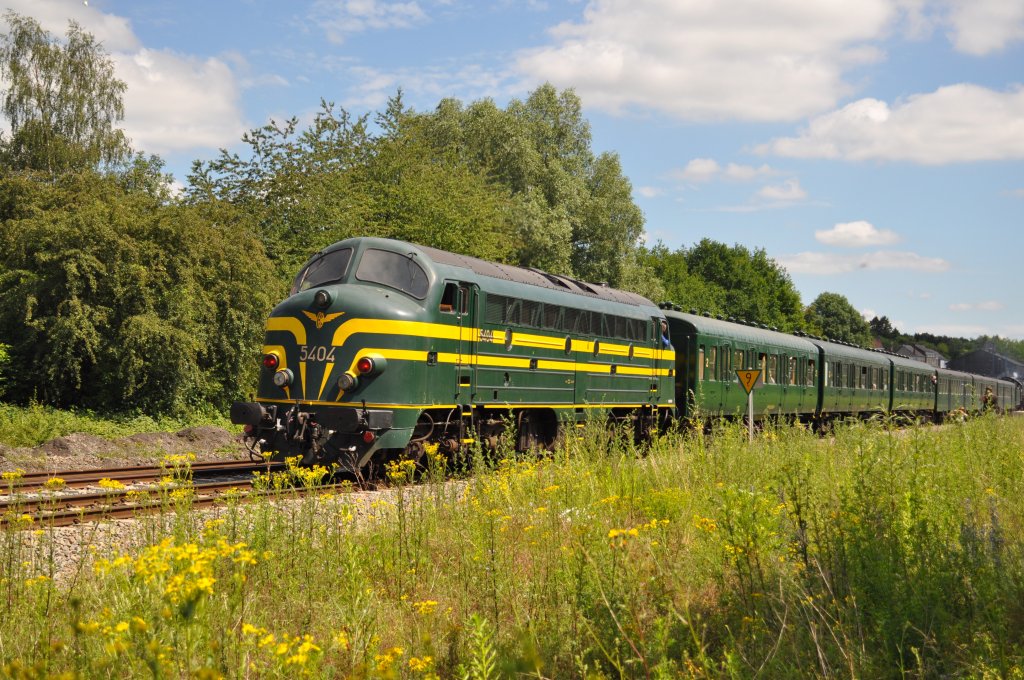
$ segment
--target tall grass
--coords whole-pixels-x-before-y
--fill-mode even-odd
[[[213,424],[225,427],[232,427],[224,417],[211,414],[197,413],[195,418],[185,419],[166,417],[155,417],[139,414],[99,414],[86,410],[65,410],[34,403],[24,406],[0,403],[0,444],[15,447],[30,447],[37,446],[51,439],[73,433],[85,433],[112,439],[143,432],[174,432],[190,426]]]
[[[123,555],[103,549],[82,561],[78,578],[53,574],[51,531],[3,534],[0,549],[0,648],[7,673],[229,677],[582,677],[1020,677],[1024,671],[1024,534],[1024,421],[987,417],[946,428],[893,431],[877,424],[843,426],[826,440],[798,428],[767,429],[749,446],[743,427],[672,433],[641,453],[627,439],[589,428],[548,459],[503,455],[491,464],[478,454],[474,474],[456,482],[440,481],[435,461],[425,483],[411,484],[409,466],[393,465],[387,471],[396,488],[367,497],[321,493],[280,502],[290,491],[252,505],[229,505],[216,521],[187,509],[187,499],[168,503],[179,510],[143,522],[147,545]],[[318,473],[294,473],[304,485],[317,486]]]

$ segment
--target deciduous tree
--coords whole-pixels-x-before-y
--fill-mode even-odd
[[[0,36],[0,80],[7,82],[2,98],[2,112],[10,123],[11,135],[2,145],[2,163],[9,168],[43,171],[52,178],[62,172],[101,165],[117,165],[129,159],[131,150],[124,132],[116,126],[124,114],[122,98],[126,85],[115,76],[113,63],[92,35],[83,31],[77,23],[70,22],[64,41],[55,38],[41,28],[36,20],[8,11],[3,15],[9,30]]]
[[[809,327],[816,330],[825,337],[868,347],[871,342],[871,334],[869,325],[853,305],[849,303],[846,297],[836,293],[822,292],[806,310],[806,318]]]
[[[799,295],[786,271],[767,255],[763,249],[750,250],[740,245],[731,246],[705,238],[685,253],[686,264],[689,272],[713,288],[713,299],[719,300],[720,307],[727,315],[777,327],[786,332],[801,329],[803,325],[802,304]]]

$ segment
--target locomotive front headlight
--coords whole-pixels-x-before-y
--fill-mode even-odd
[[[285,369],[275,372],[272,382],[278,387],[282,388],[291,384],[293,379],[293,372],[289,369]]]
[[[331,304],[332,300],[330,293],[327,291],[322,289],[317,291],[314,297],[314,306],[321,308],[327,308]]]
[[[342,391],[349,391],[355,388],[358,384],[358,378],[350,373],[347,372],[342,374],[338,380],[338,384]]]

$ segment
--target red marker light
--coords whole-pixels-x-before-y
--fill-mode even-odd
[[[360,374],[368,374],[374,370],[374,364],[373,360],[368,357],[363,357],[358,360],[356,367]]]
[[[263,356],[262,362],[264,367],[269,369],[274,370],[278,367],[279,363],[279,358],[276,354],[272,353],[268,353]]]
[[[362,434],[362,438],[365,443],[370,444],[374,442],[376,438],[375,432],[368,430]]]

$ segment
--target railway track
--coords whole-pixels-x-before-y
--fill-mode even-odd
[[[175,508],[179,501],[176,492],[186,492],[190,508],[209,507],[223,501],[225,493],[235,489],[243,499],[278,492],[253,488],[253,473],[281,471],[285,466],[278,464],[256,464],[246,461],[196,463],[178,468],[143,466],[27,474],[18,479],[7,480],[7,495],[0,498],[0,528],[5,529],[45,526],[65,526],[101,519],[122,519]],[[56,487],[46,482],[57,477],[65,483]],[[118,484],[101,485],[101,480],[116,480]],[[91,488],[100,488],[100,491],[82,490]],[[322,488],[334,486],[326,483]]]
[[[136,466],[30,473],[25,473],[17,478],[4,481],[1,488],[6,487],[7,495],[43,490],[51,479],[60,479],[64,483],[59,486],[66,488],[81,488],[97,486],[102,479],[109,479],[126,485],[139,483],[154,482],[187,470],[193,478],[197,478],[234,472],[247,473],[282,469],[282,464],[255,463],[248,461],[209,461],[207,462],[194,462],[186,466]]]

